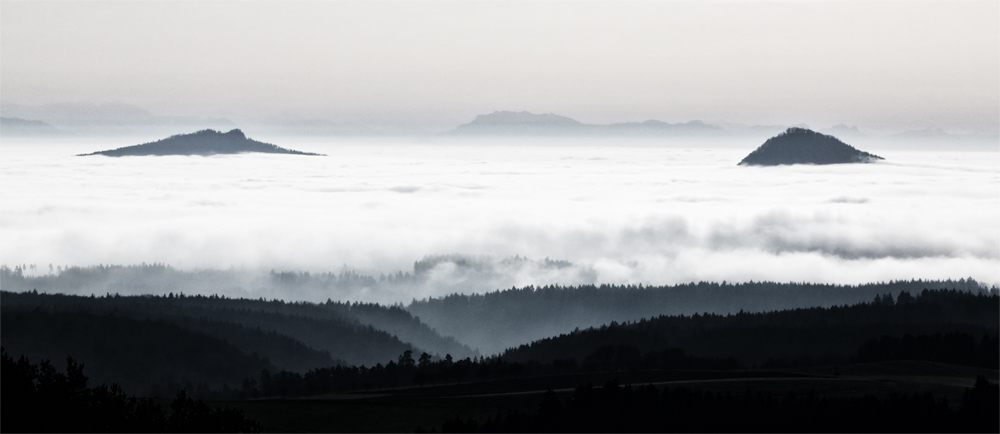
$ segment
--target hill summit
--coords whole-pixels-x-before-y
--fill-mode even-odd
[[[101,155],[116,157],[126,156],[200,155],[205,156],[220,154],[257,153],[268,153],[306,155],[321,155],[282,148],[272,144],[257,141],[250,139],[238,128],[225,133],[215,130],[207,129],[193,133],[176,135],[154,142],[85,154],[80,156]]]
[[[870,163],[884,158],[857,149],[832,136],[823,134],[807,129],[793,127],[778,135],[769,139],[763,144],[744,158],[739,164],[748,165],[829,164],[858,163]]]

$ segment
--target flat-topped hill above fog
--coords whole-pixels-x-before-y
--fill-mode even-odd
[[[207,129],[193,133],[176,135],[154,142],[85,154],[81,156],[96,155],[102,155],[115,157],[126,156],[200,155],[205,156],[218,154],[259,153],[293,154],[298,155],[321,155],[282,148],[272,144],[257,141],[250,139],[238,128],[225,133],[215,130]]]
[[[510,111],[496,111],[489,114],[479,115],[471,122],[459,126],[449,134],[456,135],[480,135],[484,136],[495,135],[536,136],[610,135],[691,135],[714,134],[724,132],[721,127],[707,124],[700,121],[672,124],[656,120],[608,124],[586,124],[571,118],[550,113],[536,114],[525,111],[518,112]]]
[[[540,114],[536,114],[525,111],[518,112],[510,111],[496,111],[490,114],[478,115],[471,123],[460,125],[459,129],[479,128],[491,126],[528,126],[532,125],[536,126],[545,127],[565,126],[576,127],[584,125],[584,124],[571,118],[551,113]]]
[[[767,165],[869,163],[884,158],[857,149],[832,136],[822,134],[805,128],[789,128],[784,132],[768,140],[741,161],[739,165]]]

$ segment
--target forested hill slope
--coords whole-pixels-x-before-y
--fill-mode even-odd
[[[114,295],[95,297],[1,292],[0,312],[4,324],[0,331],[4,345],[11,353],[36,358],[60,359],[71,353],[90,364],[98,378],[105,379],[104,374],[122,369],[123,360],[138,363],[127,368],[139,373],[123,380],[143,391],[166,382],[182,383],[234,379],[215,375],[196,363],[180,363],[166,375],[152,371],[141,374],[145,354],[133,354],[136,350],[156,354],[187,348],[183,342],[189,341],[197,357],[201,348],[226,349],[214,355],[202,354],[212,359],[218,368],[229,366],[237,381],[258,376],[262,368],[295,372],[336,365],[371,365],[393,359],[407,350],[443,356],[468,357],[477,354],[452,339],[442,338],[400,308],[342,303],[315,304],[183,295],[125,297]],[[397,336],[357,320],[390,323],[399,328],[412,326],[411,335],[433,345],[431,349],[402,340]],[[179,337],[146,341],[144,337],[167,333],[167,329],[176,331]],[[238,387],[237,383],[225,382],[230,387]],[[132,345],[132,341],[143,341],[142,345]]]
[[[525,343],[582,328],[657,316],[701,313],[734,314],[741,311],[755,312],[812,307],[825,307],[866,302],[881,294],[918,293],[924,289],[955,289],[981,291],[981,284],[971,279],[963,279],[956,281],[900,281],[854,285],[759,282],[738,283],[734,284],[705,282],[664,286],[619,286],[613,285],[566,287],[554,286],[514,288],[482,294],[454,294],[446,297],[415,300],[406,309],[437,331],[479,349],[486,354],[494,354]]]
[[[637,353],[676,348],[698,357],[734,357],[746,365],[756,365],[775,360],[813,359],[846,362],[869,340],[883,336],[926,335],[960,333],[982,338],[994,361],[999,354],[993,343],[1000,323],[1000,298],[997,294],[977,293],[948,290],[924,290],[914,296],[902,291],[895,300],[890,294],[878,296],[871,302],[850,305],[753,313],[660,316],[633,322],[607,324],[543,339],[508,350],[501,356],[504,360],[517,362],[568,359],[581,360],[602,348],[635,348]],[[612,349],[610,357],[616,357]]]
[[[171,396],[181,387],[225,388],[238,389],[245,378],[257,378],[263,370],[273,371],[280,368],[258,354],[240,349],[238,344],[212,334],[193,330],[170,322],[155,320],[140,320],[120,315],[106,315],[77,312],[13,311],[5,308],[0,318],[3,347],[12,354],[35,360],[51,360],[57,368],[62,368],[67,356],[71,356],[85,363],[95,383],[118,384],[129,392],[143,396]],[[307,351],[294,347],[285,349],[291,355],[318,358]],[[326,363],[332,363],[327,354]]]
[[[330,320],[373,327],[432,354],[450,354],[463,357],[477,355],[475,351],[451,338],[442,336],[401,307],[373,304],[338,302],[315,303],[213,296],[194,296],[171,293],[166,291],[177,288],[205,288],[232,285],[238,281],[223,272],[182,272],[166,267],[153,265],[133,267],[99,267],[67,269],[58,274],[29,277],[7,267],[0,267],[0,281],[5,289],[18,291],[4,294],[4,304],[26,303],[30,306],[41,303],[62,309],[75,309],[80,306],[103,311],[116,309],[131,310],[147,315],[155,313],[191,316],[200,309],[232,309],[279,314],[325,321]],[[36,288],[40,291],[51,293],[75,291],[74,285],[89,285],[87,289],[102,288],[111,290],[159,292],[165,296],[133,296],[75,297],[64,295],[47,297],[43,294],[39,298],[9,297],[5,294],[25,294]],[[263,282],[291,292],[302,289],[285,281],[296,278],[295,274],[275,273],[271,281]],[[169,284],[167,288],[156,286]]]

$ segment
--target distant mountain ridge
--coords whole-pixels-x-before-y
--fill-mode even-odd
[[[844,124],[838,124],[826,129],[818,131],[824,134],[837,136],[842,137],[865,137],[865,134],[860,131],[857,126],[848,126]]]
[[[805,128],[789,128],[784,132],[769,139],[763,144],[744,158],[739,164],[744,165],[832,164],[855,163],[868,163],[883,159],[882,157],[859,150],[841,141],[835,137],[823,134]]]
[[[220,154],[257,153],[265,153],[288,154],[317,156],[322,154],[311,153],[282,148],[272,144],[257,141],[250,139],[238,128],[225,133],[215,130],[207,129],[188,134],[176,135],[154,142],[85,154],[79,156],[103,155],[115,157],[128,156],[198,155],[205,156]]]
[[[0,117],[0,135],[7,136],[52,136],[65,134],[66,133],[45,122],[37,120],[32,120],[13,117]]]
[[[6,117],[40,120],[60,128],[65,128],[70,130],[99,128],[103,131],[124,127],[137,127],[148,128],[156,126],[190,127],[198,125],[202,128],[234,125],[230,120],[223,118],[188,116],[157,115],[142,107],[115,102],[110,103],[72,102],[40,105],[28,105],[9,103],[0,103],[0,109]]]
[[[607,124],[586,124],[571,118],[551,113],[537,114],[524,111],[519,112],[509,111],[496,111],[489,114],[479,115],[470,123],[460,125],[448,134],[455,135],[503,135],[524,136],[539,135],[543,136],[606,135],[712,135],[725,133],[723,128],[695,120],[685,123],[672,124],[656,120],[649,120],[642,122],[634,122]]]
[[[475,125],[501,125],[505,126],[510,125],[534,125],[553,126],[557,125],[568,126],[580,126],[584,124],[571,118],[551,113],[536,114],[525,111],[518,112],[510,111],[496,111],[490,114],[477,115],[475,119],[470,123],[459,127]]]

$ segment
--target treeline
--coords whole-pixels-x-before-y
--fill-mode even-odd
[[[265,370],[258,379],[248,378],[236,395],[226,394],[229,399],[300,396],[436,385],[473,385],[477,383],[517,379],[530,388],[537,389],[546,384],[560,384],[556,376],[577,375],[571,378],[584,378],[596,373],[629,373],[658,371],[655,375],[661,381],[672,379],[698,379],[697,375],[685,371],[734,371],[742,378],[753,377],[759,373],[744,371],[735,357],[711,358],[691,356],[676,348],[644,353],[634,346],[610,345],[598,349],[582,359],[566,358],[543,362],[536,360],[520,362],[496,356],[455,360],[450,355],[435,361],[426,352],[415,359],[412,352],[403,353],[397,360],[371,367],[342,365],[314,369],[304,374],[281,371],[275,374]],[[943,335],[907,335],[902,338],[885,336],[867,341],[845,359],[858,363],[895,360],[919,360],[996,369],[1000,368],[998,335],[984,334],[978,345],[972,335],[961,333],[950,333]],[[772,362],[767,368],[822,366],[829,361],[822,359],[798,359],[798,363],[781,365]],[[900,341],[910,352],[892,352],[901,346]],[[709,374],[713,378],[726,378],[725,373]],[[781,375],[770,371],[769,376]]]
[[[629,322],[608,324],[546,338],[505,351],[502,356],[506,360],[521,362],[536,360],[543,362],[567,358],[582,359],[599,348],[615,345],[633,346],[644,352],[676,348],[698,357],[735,357],[746,367],[759,366],[770,360],[796,358],[821,363],[847,363],[867,340],[884,336],[901,336],[909,334],[963,333],[977,338],[986,334],[997,337],[1000,320],[1000,295],[948,290],[923,290],[915,297],[903,291],[897,299],[887,294],[877,296],[874,301],[852,305],[752,313],[661,316]]]
[[[415,358],[410,350],[384,365],[379,363],[372,367],[358,366],[337,366],[313,369],[304,374],[283,371],[275,374],[265,370],[258,379],[249,378],[243,382],[243,387],[235,398],[243,399],[269,397],[309,396],[322,394],[434,385],[463,384],[524,378],[528,383],[534,378],[568,374],[590,373],[610,371],[687,369],[710,370],[730,370],[739,368],[734,358],[711,359],[687,356],[681,350],[669,350],[642,354],[633,347],[603,347],[581,361],[573,359],[556,360],[550,363],[531,361],[526,363],[512,362],[497,356],[453,360],[451,355],[436,361],[426,352]]]
[[[163,296],[116,296],[88,297],[0,292],[0,334],[6,347],[34,358],[56,359],[72,353],[89,361],[94,377],[105,382],[115,381],[141,393],[162,396],[182,387],[203,397],[253,396],[318,390],[329,391],[355,389],[341,384],[363,384],[362,388],[380,388],[475,379],[478,372],[500,372],[521,375],[547,375],[561,365],[566,372],[654,369],[640,363],[649,353],[662,354],[677,350],[691,360],[734,360],[733,366],[773,368],[843,363],[876,358],[913,358],[997,369],[996,342],[1000,320],[1000,296],[984,291],[926,290],[874,296],[874,301],[838,306],[750,313],[676,315],[605,324],[541,339],[484,359],[451,340],[438,336],[438,348],[458,348],[456,352],[436,352],[411,344],[357,320],[393,322],[398,325],[423,323],[398,306],[330,302],[317,304],[174,294]],[[387,362],[406,352],[428,354],[428,368],[397,375]],[[444,367],[449,354],[455,367],[465,360],[477,367],[465,373]],[[508,310],[481,316],[484,323],[515,314]],[[332,377],[334,386],[314,386],[327,380],[306,381],[306,377]],[[885,340],[859,354],[864,343],[885,336]],[[516,291],[529,305],[536,292]],[[906,334],[929,336],[918,341],[905,340]],[[267,381],[259,375],[262,371],[273,373]],[[543,290],[570,295],[571,290]],[[615,291],[646,291],[638,288]]]
[[[512,412],[498,415],[483,422],[459,419],[448,420],[440,427],[442,432],[997,432],[1000,428],[1000,388],[979,376],[974,387],[966,392],[960,406],[955,410],[943,399],[935,399],[931,394],[893,395],[883,398],[868,396],[853,398],[835,398],[791,395],[777,396],[748,392],[739,395],[666,388],[660,390],[654,386],[622,387],[612,381],[599,388],[589,385],[578,387],[571,398],[561,400],[551,390],[545,394],[537,410],[532,413]]]
[[[761,282],[731,283],[703,282],[665,286],[619,285],[549,286],[514,288],[481,294],[459,294],[413,301],[406,309],[436,330],[487,353],[501,352],[508,348],[580,328],[595,327],[615,321],[619,323],[664,315],[691,315],[696,313],[733,314],[740,312],[763,312],[812,307],[833,307],[870,301],[877,295],[907,293],[914,296],[925,289],[955,289],[963,291],[997,293],[996,288],[988,290],[977,281],[969,279],[935,281],[915,280],[849,285]]]
[[[760,282],[729,283],[703,282],[661,286],[626,285],[532,286],[475,294],[460,294],[413,301],[408,305],[366,305],[370,310],[350,303],[350,309],[338,308],[342,317],[374,327],[430,353],[469,356],[497,353],[518,345],[572,330],[663,315],[757,312],[810,307],[829,307],[868,301],[878,294],[907,292],[913,295],[924,289],[954,289],[976,292],[988,290],[979,282],[969,279],[894,281],[854,285]],[[532,270],[564,271],[578,266],[565,261],[535,260],[524,258],[481,258],[451,255],[427,257],[414,263],[413,271],[371,275],[349,270],[320,273],[273,271],[269,273],[235,269],[182,271],[163,264],[146,264],[130,266],[50,267],[48,272],[33,265],[0,266],[0,284],[6,291],[81,294],[147,294],[166,295],[170,293],[217,294],[258,299],[260,295],[296,300],[395,299],[399,294],[437,292],[447,289],[474,292],[501,287],[513,275],[521,275]],[[430,277],[448,269],[456,283],[444,284]]]
[[[212,294],[222,292],[229,296],[250,298],[279,296],[283,298],[320,301],[332,296],[339,299],[349,299],[361,294],[385,292],[400,293],[399,289],[412,287],[425,281],[427,277],[408,272],[391,273],[374,276],[350,270],[320,273],[277,271],[264,272],[241,269],[207,269],[184,271],[159,263],[131,265],[99,265],[83,267],[73,266],[24,264],[12,266],[0,265],[0,280],[5,290],[15,292],[38,291],[48,293],[62,293],[79,295],[102,294],[107,292],[134,295],[144,294],[163,295],[170,293]]]
[[[37,358],[54,358],[74,354],[89,361],[96,379],[125,385],[142,393],[160,397],[182,387],[202,398],[231,399],[271,396],[289,396],[578,373],[670,369],[785,368],[907,358],[997,369],[999,296],[951,290],[922,290],[919,294],[879,295],[873,301],[854,305],[754,313],[662,316],[631,322],[609,324],[542,339],[487,358],[440,356],[401,343],[385,345],[367,335],[339,332],[334,321],[278,313],[296,308],[286,303],[206,297],[78,297],[4,293],[0,332],[6,346]],[[374,363],[338,361],[312,347],[333,348],[346,336],[356,336],[359,345],[375,345],[382,356]],[[162,315],[139,318],[135,311],[153,311],[147,306],[159,306]],[[327,305],[302,304],[300,313],[324,309]],[[272,305],[271,311],[253,311],[250,307]],[[346,309],[347,304],[327,303],[335,308]],[[221,308],[227,303],[244,309]],[[301,341],[291,336],[315,336]],[[281,324],[282,319],[295,322],[290,326]]]
[[[83,372],[83,365],[68,356],[66,373],[59,372],[47,359],[35,365],[23,355],[16,361],[1,348],[3,380],[0,385],[0,412],[3,416],[3,431],[8,432],[262,432],[262,424],[246,418],[241,410],[211,407],[200,401],[193,400],[183,391],[177,393],[168,412],[151,399],[141,399],[128,395],[116,384],[87,387],[88,378]]]
[[[334,357],[353,363],[373,363],[400,354],[399,344],[404,342],[434,354],[479,355],[451,337],[443,337],[400,306],[386,306],[370,303],[327,302],[318,303],[224,297],[217,295],[186,295],[182,293],[167,293],[163,295],[122,296],[116,293],[90,297],[56,294],[39,294],[34,289],[28,292],[16,293],[5,291],[0,294],[6,307],[24,310],[38,307],[52,311],[117,312],[143,318],[205,318],[239,324],[249,327],[273,330],[301,341],[318,350],[329,350]],[[328,331],[320,334],[311,333],[310,328],[320,328]],[[356,344],[355,342],[383,342],[380,344]],[[387,345],[385,352],[378,349]]]

